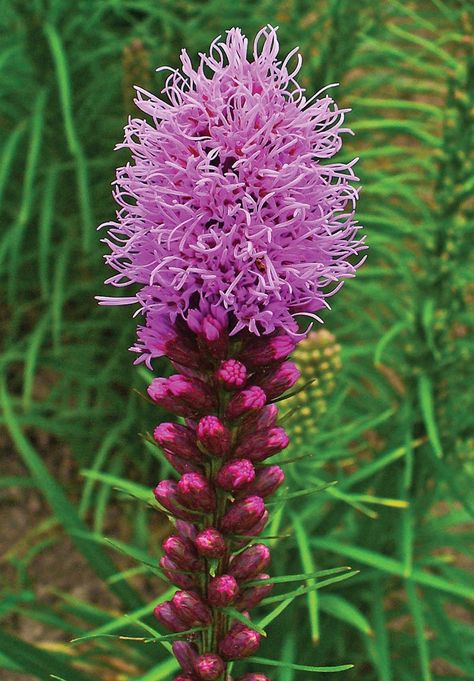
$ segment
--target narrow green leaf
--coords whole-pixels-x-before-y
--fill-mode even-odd
[[[419,379],[418,384],[418,389],[419,401],[425,425],[431,444],[436,455],[439,459],[443,457],[443,452],[436,422],[435,412],[433,400],[433,391],[430,378],[426,374],[422,374]]]
[[[287,663],[260,657],[250,657],[248,660],[262,665],[283,668],[288,667],[297,671],[303,671],[317,673],[332,673],[346,671],[353,668],[355,666],[351,664],[335,666],[330,667],[326,666],[321,667],[302,665]]]
[[[300,556],[302,567],[306,573],[316,572],[316,569],[313,557],[303,525],[296,514],[291,514],[292,523],[295,531],[295,536]],[[307,603],[311,632],[311,636],[313,643],[317,643],[320,637],[319,626],[318,603],[317,590],[310,590],[307,596]],[[315,586],[316,582],[315,578],[309,578],[307,582],[309,586]]]

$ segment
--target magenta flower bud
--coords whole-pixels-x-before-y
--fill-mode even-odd
[[[265,431],[276,425],[278,414],[278,407],[274,404],[267,405],[260,411],[251,413],[243,418],[240,424],[238,434],[239,441],[245,438],[249,435],[253,435],[261,431]]]
[[[157,620],[165,627],[173,632],[180,632],[185,631],[190,628],[179,616],[172,607],[170,602],[168,601],[162,603],[155,607],[153,613]]]
[[[265,674],[261,673],[247,673],[237,679],[236,681],[272,681]]]
[[[240,625],[234,625],[226,636],[222,640],[219,647],[219,652],[225,660],[235,660],[244,658],[253,654],[258,650],[260,643],[260,634],[246,626]]]
[[[190,310],[187,317],[187,323],[190,329],[197,335],[199,345],[213,356],[219,358],[224,358],[227,353],[228,344],[227,321],[227,316],[224,310],[218,306],[211,307],[204,302],[199,309]]]
[[[208,559],[216,559],[222,557],[226,550],[226,544],[225,539],[221,533],[216,529],[212,527],[209,527],[200,532],[195,539],[195,545],[199,554]]]
[[[256,475],[254,481],[245,489],[245,493],[257,495],[263,498],[270,496],[272,494],[281,486],[285,479],[285,475],[282,469],[277,465],[273,465],[269,466],[264,466],[256,470]]]
[[[174,584],[180,588],[189,590],[195,588],[197,584],[196,575],[192,574],[189,574],[181,568],[167,556],[162,556],[160,559],[159,564],[167,578]]]
[[[231,399],[227,406],[226,415],[229,419],[234,420],[251,412],[260,410],[264,407],[267,401],[267,398],[263,390],[257,386],[252,386],[235,394]]]
[[[265,507],[263,499],[257,496],[248,496],[238,501],[234,502],[222,519],[221,524],[221,529],[224,533],[235,534],[244,534],[256,524],[262,517],[265,511]]]
[[[173,323],[163,315],[153,317],[153,324],[148,322],[145,327],[139,326],[137,330],[137,344],[129,349],[135,352],[142,353],[135,363],[138,363],[144,360],[149,368],[152,369],[151,360],[157,357],[166,356],[172,361],[187,366],[199,366],[200,362],[200,357],[194,345],[186,335],[178,330],[178,325]]]
[[[281,364],[273,370],[268,373],[257,380],[258,385],[263,389],[267,396],[267,400],[271,400],[281,395],[291,388],[297,382],[301,375],[299,370],[293,362],[288,361]]]
[[[225,664],[221,657],[213,653],[205,653],[197,658],[194,664],[194,670],[198,678],[202,681],[217,681],[223,673],[225,669]]]
[[[147,391],[151,399],[160,406],[181,416],[189,416],[195,413],[210,411],[214,406],[214,401],[213,396],[208,386],[202,381],[196,378],[189,377],[179,374],[175,374],[167,378],[155,378],[149,386]]]
[[[180,674],[172,679],[174,680],[172,681],[195,681],[195,679],[194,675],[192,675],[185,673],[187,674]]]
[[[176,530],[181,537],[185,539],[189,539],[193,542],[197,534],[197,530],[196,526],[189,522],[182,520],[177,520],[175,524]]]
[[[209,607],[195,592],[186,590],[176,592],[171,600],[171,604],[174,610],[182,621],[188,625],[188,628],[211,625],[212,619],[212,613]]]
[[[253,461],[262,461],[271,456],[281,451],[287,447],[289,443],[289,439],[284,429],[279,426],[275,426],[267,430],[260,430],[253,435],[249,435],[239,443],[234,452],[235,456],[242,456],[247,457]]]
[[[225,390],[231,391],[239,389],[245,385],[247,378],[247,369],[242,363],[235,359],[227,359],[222,362],[216,373],[216,378]]]
[[[222,466],[216,477],[216,482],[219,487],[232,492],[246,488],[255,478],[255,470],[253,464],[247,459],[231,459]]]
[[[239,587],[235,577],[225,574],[211,579],[208,588],[208,602],[215,607],[226,607],[233,603],[239,591]]]
[[[210,454],[220,457],[225,456],[229,451],[231,443],[231,434],[227,427],[220,421],[218,417],[212,416],[204,416],[197,425],[196,434],[199,441]]]
[[[166,449],[163,450],[163,454],[166,459],[178,473],[182,474],[194,472],[200,472],[201,468],[194,464],[173,454]]]
[[[249,587],[241,592],[234,606],[240,610],[250,610],[260,603],[273,589],[273,583],[265,584],[257,586]],[[265,573],[261,573],[254,579],[259,580],[265,580],[269,579],[269,575]]]
[[[182,476],[178,484],[179,497],[182,504],[189,508],[200,510],[207,513],[211,512],[215,509],[216,501],[214,491],[206,477],[199,473],[187,473]]]
[[[268,511],[266,509],[264,513],[258,522],[254,524],[251,528],[246,531],[245,536],[248,537],[254,537],[259,535],[264,529],[268,521],[269,515]]]
[[[268,567],[270,560],[270,551],[268,547],[262,544],[255,544],[246,549],[241,553],[234,557],[230,564],[229,573],[233,576],[240,582],[247,581],[256,578],[258,574]]]
[[[198,656],[195,646],[185,641],[175,641],[172,645],[173,653],[184,672],[192,675],[194,672],[194,663]]]
[[[284,334],[280,334],[270,338],[262,337],[257,339],[253,338],[240,354],[239,358],[246,366],[257,367],[266,366],[286,359],[293,351],[297,344],[297,338]]]
[[[193,462],[199,462],[204,459],[203,455],[196,444],[196,437],[192,430],[180,424],[172,423],[161,423],[155,428],[153,436],[156,442],[164,449],[174,455],[186,460]]]
[[[195,518],[195,514],[192,514],[185,510],[181,505],[181,500],[179,497],[178,485],[173,481],[167,480],[162,480],[157,486],[154,491],[154,495],[159,504],[177,518],[186,519],[191,519]]]
[[[172,535],[163,541],[162,546],[165,553],[178,567],[184,570],[194,570],[199,571],[203,569],[203,563],[201,559],[199,559],[195,546],[192,542],[176,535]]]

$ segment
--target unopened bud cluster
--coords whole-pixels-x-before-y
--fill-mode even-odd
[[[282,485],[285,475],[278,465],[267,463],[270,457],[282,451],[288,444],[287,433],[277,423],[278,409],[271,401],[294,386],[300,375],[294,364],[286,360],[297,344],[294,337],[281,333],[259,338],[246,333],[230,338],[225,320],[214,317],[208,310],[190,316],[186,325],[168,326],[161,335],[162,349],[174,365],[176,373],[167,378],[155,378],[147,390],[155,404],[183,418],[183,423],[163,422],[154,429],[154,439],[179,475],[177,480],[162,480],[153,491],[158,504],[174,520],[175,532],[164,541],[160,567],[168,579],[179,588],[171,600],[158,605],[153,612],[159,622],[171,632],[184,634],[173,643],[173,651],[183,671],[173,681],[228,681],[227,663],[256,653],[261,635],[249,625],[231,617],[226,609],[232,607],[248,618],[248,612],[263,600],[272,588],[267,571],[271,559],[267,545],[256,541],[268,522],[266,500]],[[269,681],[263,673],[246,674],[235,681]]]
[[[295,350],[294,359],[301,373],[301,377],[296,385],[295,390],[307,384],[305,389],[288,399],[286,403],[287,408],[298,409],[298,415],[297,424],[291,427],[292,442],[296,445],[300,445],[317,431],[317,420],[327,411],[327,399],[336,387],[336,376],[341,368],[341,347],[336,341],[335,335],[325,329],[320,330],[309,333],[305,339],[301,341]]]

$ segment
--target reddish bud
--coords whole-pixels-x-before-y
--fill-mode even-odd
[[[244,534],[258,522],[262,517],[265,511],[265,507],[263,499],[257,496],[249,496],[233,503],[230,508],[224,516],[221,523],[221,528],[224,533],[240,534]]]
[[[235,451],[235,455],[247,457],[253,461],[262,461],[271,456],[281,451],[287,447],[289,443],[289,439],[285,431],[282,427],[276,426],[266,430],[260,430],[253,435],[249,435],[239,443]]]
[[[189,574],[181,568],[167,556],[162,556],[160,559],[159,564],[167,578],[175,585],[182,589],[193,589],[196,585],[196,575],[192,574]]]
[[[172,607],[170,602],[168,601],[162,603],[155,607],[153,613],[157,620],[165,627],[173,632],[179,632],[186,631],[189,627],[178,615]]]
[[[245,492],[248,494],[254,494],[266,498],[272,494],[281,486],[285,479],[285,475],[282,469],[277,465],[273,465],[269,466],[264,466],[256,470],[256,475],[254,481],[246,488]]]
[[[152,400],[160,406],[181,416],[190,416],[196,413],[210,411],[214,406],[214,400],[211,392],[207,384],[196,378],[188,377],[180,374],[176,374],[166,378],[155,378],[149,386],[147,391]]]
[[[226,313],[216,306],[212,309],[208,306],[201,305],[201,309],[190,310],[187,317],[187,323],[189,327],[197,336],[199,345],[213,356],[219,358],[226,357],[228,345],[227,320]]]
[[[206,513],[214,511],[216,502],[214,491],[206,477],[199,473],[186,473],[181,478],[178,484],[179,499],[183,505],[194,510],[200,510]]]
[[[229,568],[229,573],[233,576],[240,582],[247,581],[253,579],[269,565],[270,561],[270,551],[268,547],[262,544],[255,544],[246,549],[241,553],[234,557]]]
[[[259,647],[261,638],[259,633],[247,627],[241,625],[237,626],[235,624],[221,642],[219,647],[219,651],[225,660],[235,660],[247,657],[255,653]]]
[[[190,674],[194,674],[194,662],[198,657],[196,649],[193,645],[184,641],[175,641],[172,645],[173,653],[184,672]]]
[[[223,673],[225,669],[225,665],[221,657],[213,653],[205,653],[197,658],[194,665],[194,670],[200,680],[205,681],[217,681]]]
[[[242,363],[235,359],[227,359],[222,362],[216,373],[216,377],[219,382],[226,390],[231,391],[239,389],[245,385],[247,378],[247,369]]]
[[[235,491],[240,490],[248,486],[255,478],[255,470],[253,464],[247,459],[231,459],[221,467],[216,477],[216,481],[219,487],[229,491]]]
[[[253,608],[263,600],[273,589],[273,584],[270,583],[259,586],[250,587],[242,591],[235,604],[235,607],[241,610],[249,610]],[[265,573],[261,573],[254,579],[259,580],[265,580],[269,579],[269,575]]]
[[[195,515],[190,513],[183,508],[182,509],[181,501],[178,490],[178,486],[174,481],[166,480],[162,480],[157,486],[154,491],[154,495],[159,504],[177,518],[187,519],[191,519],[195,518]]]
[[[162,546],[165,553],[178,567],[187,570],[193,570],[200,571],[203,567],[202,560],[199,559],[195,546],[192,542],[176,535],[172,535],[163,541]]]
[[[216,529],[211,527],[205,529],[196,536],[195,541],[195,545],[200,555],[208,559],[216,559],[221,557],[225,554],[226,546],[225,539],[221,533]]]
[[[235,577],[228,575],[221,575],[210,580],[208,590],[208,602],[215,607],[228,607],[235,599],[239,591],[239,587]]]
[[[268,521],[269,515],[266,509],[260,520],[248,530],[246,531],[245,536],[249,537],[253,537],[257,536],[262,532],[266,525]]]
[[[281,334],[270,338],[263,337],[256,339],[253,338],[240,354],[239,359],[248,366],[255,367],[265,366],[286,359],[293,351],[297,343],[297,338],[285,334]]]
[[[196,437],[192,430],[180,424],[172,423],[161,423],[155,428],[153,436],[156,442],[164,449],[174,455],[186,460],[194,462],[199,462],[203,460],[203,455],[196,444]]]
[[[235,394],[231,399],[227,406],[226,415],[229,419],[234,420],[251,412],[260,410],[264,407],[267,401],[267,398],[263,390],[257,386],[252,386]]]
[[[293,362],[288,361],[281,364],[271,371],[259,377],[256,381],[261,388],[265,391],[268,401],[277,398],[291,388],[298,380],[301,374]]]
[[[196,429],[196,434],[199,441],[210,454],[221,457],[226,455],[229,451],[231,443],[231,435],[229,430],[217,417],[212,415],[203,417],[199,422]]]
[[[171,605],[181,620],[187,624],[189,628],[200,626],[208,626],[212,621],[212,614],[210,609],[194,591],[177,591],[174,595],[171,601]]]
[[[183,474],[193,472],[200,472],[200,467],[192,463],[173,454],[166,449],[163,450],[163,454],[167,460],[178,473]]]
[[[176,526],[176,530],[181,537],[185,539],[189,539],[193,542],[197,534],[197,530],[196,526],[189,522],[182,520],[177,520],[175,524]]]
[[[278,407],[274,404],[269,404],[259,411],[245,416],[240,424],[238,435],[240,440],[261,431],[265,431],[276,425],[278,414]]]
[[[181,674],[173,678],[173,681],[195,681],[195,679],[194,675],[186,674]]]

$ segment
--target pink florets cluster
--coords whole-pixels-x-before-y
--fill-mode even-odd
[[[199,308],[203,301],[228,313],[231,335],[243,329],[260,335],[291,328],[292,314],[311,314],[325,306],[325,298],[335,292],[341,279],[353,276],[357,265],[349,259],[365,247],[353,217],[357,196],[353,164],[327,162],[341,149],[345,109],[339,109],[329,95],[307,98],[295,79],[302,62],[296,49],[282,61],[277,60],[279,47],[275,29],[267,26],[257,35],[249,61],[247,39],[237,27],[228,31],[225,41],[216,39],[195,70],[186,51],[181,54],[182,70],[172,70],[163,90],[167,102],[137,87],[136,104],[151,120],[129,119],[122,146],[132,151],[132,162],[118,170],[113,194],[120,208],[115,222],[108,223],[108,236],[103,240],[111,249],[105,260],[116,272],[107,282],[119,287],[137,283],[139,289],[134,297],[101,298],[103,304],[139,303],[144,314],[176,321],[180,317],[187,319],[190,310]]]

